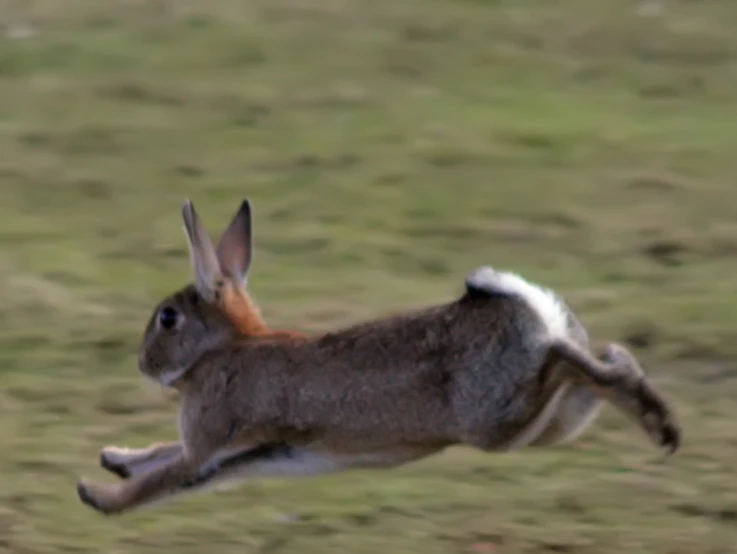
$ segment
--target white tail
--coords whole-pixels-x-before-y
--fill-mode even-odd
[[[559,297],[551,290],[529,282],[514,272],[500,272],[488,266],[482,266],[470,273],[466,279],[467,286],[493,294],[507,295],[521,298],[537,313],[547,330],[552,340],[563,339],[569,337],[568,324],[568,310]]]

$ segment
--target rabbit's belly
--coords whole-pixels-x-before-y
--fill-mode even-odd
[[[188,484],[188,488],[199,489],[222,485],[230,485],[250,479],[262,477],[304,477],[335,473],[358,468],[388,468],[404,464],[430,455],[440,450],[436,448],[421,447],[399,448],[384,450],[352,452],[340,451],[321,443],[302,446],[295,446],[284,443],[269,443],[250,449],[222,451],[216,455],[202,467],[193,481]]]

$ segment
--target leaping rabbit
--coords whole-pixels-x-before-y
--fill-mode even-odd
[[[181,395],[180,442],[134,451],[110,447],[102,451],[103,463],[129,479],[112,484],[78,482],[80,500],[104,514],[115,514],[224,481],[267,475],[295,476],[337,472],[355,468],[387,468],[401,465],[461,444],[492,452],[560,442],[577,436],[598,412],[603,398],[636,420],[656,444],[672,453],[679,447],[681,431],[671,408],[648,381],[634,357],[622,346],[610,344],[599,360],[589,351],[588,333],[557,294],[513,274],[481,266],[466,277],[464,294],[452,302],[411,313],[365,323],[315,337],[271,331],[256,314],[243,289],[251,259],[250,206],[245,201],[216,250],[190,201],[184,202],[183,215],[196,282],[165,299],[153,310],[139,354],[139,370],[156,382],[177,389]]]

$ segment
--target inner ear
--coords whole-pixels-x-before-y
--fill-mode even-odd
[[[252,210],[250,201],[245,199],[218,243],[217,256],[221,270],[240,286],[245,287],[253,255],[252,222]]]
[[[215,249],[208,235],[191,202],[186,200],[182,209],[185,231],[188,242],[195,280],[195,285],[199,294],[207,301],[214,301],[216,293],[222,281],[222,273]]]

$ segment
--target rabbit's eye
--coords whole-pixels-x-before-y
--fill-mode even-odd
[[[170,307],[165,307],[160,310],[159,315],[159,322],[161,326],[165,329],[170,329],[174,327],[177,323],[179,319],[179,315],[177,311]]]

